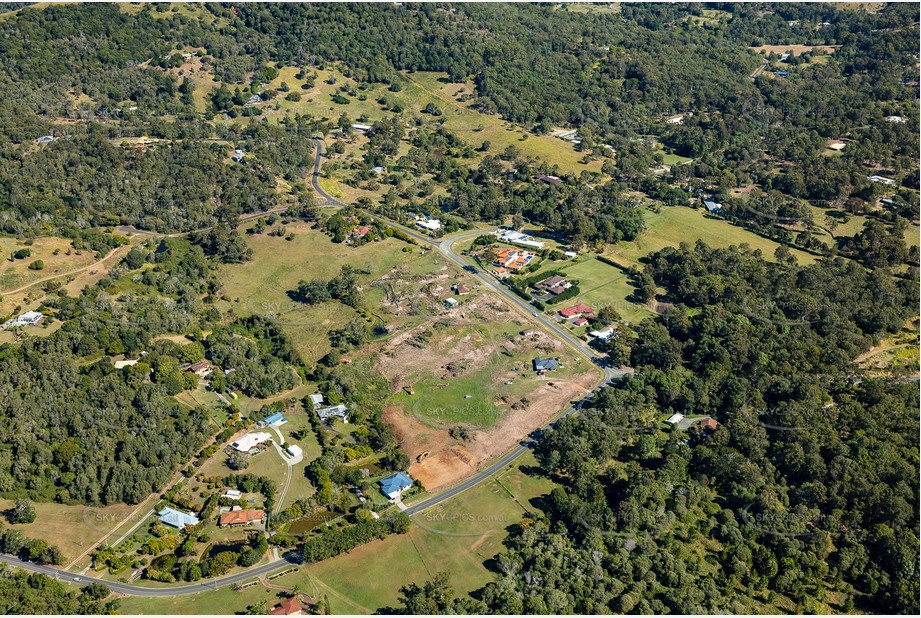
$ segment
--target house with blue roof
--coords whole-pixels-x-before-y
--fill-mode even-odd
[[[271,426],[275,427],[280,426],[288,422],[287,420],[280,411],[275,413],[266,417],[260,422],[261,426]]]
[[[182,530],[184,527],[197,525],[200,521],[199,518],[192,514],[179,511],[170,507],[165,507],[158,513],[158,517],[163,524]]]
[[[718,213],[721,211],[722,206],[721,204],[711,200],[704,200],[704,204],[706,208],[709,212],[713,212]]]
[[[397,500],[404,491],[412,486],[414,481],[407,473],[401,471],[380,480],[379,483],[382,493],[391,500]]]

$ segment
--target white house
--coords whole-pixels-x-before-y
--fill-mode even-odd
[[[242,492],[238,490],[232,489],[228,489],[221,497],[230,499],[237,500],[241,498]]]
[[[600,340],[605,341],[611,337],[614,333],[614,329],[611,327],[607,327],[601,330],[595,330],[590,332],[589,335],[595,338]]]
[[[496,233],[499,239],[505,242],[531,247],[538,249],[542,249],[545,243],[533,240],[526,234],[512,230],[504,230],[498,229]]]
[[[44,316],[41,312],[35,311],[27,311],[16,318],[8,320],[0,326],[0,330],[12,327],[23,326],[32,326],[41,322]]]
[[[877,175],[873,175],[867,177],[870,181],[879,183],[883,184],[887,186],[895,186],[896,182],[895,180]]]
[[[234,153],[235,154],[231,157],[234,162],[242,162],[244,158],[244,151],[240,149],[235,149]]]
[[[682,421],[685,418],[683,414],[677,413],[667,419],[665,422],[671,425],[675,425]]]
[[[261,444],[267,441],[271,440],[271,434],[263,432],[257,432],[255,433],[247,434],[231,444],[231,446],[239,452],[248,453]]]
[[[316,393],[309,396],[313,407],[315,410],[319,408],[324,403],[324,399],[323,395],[319,393]]]
[[[441,224],[439,220],[435,219],[421,219],[416,221],[416,225],[425,229],[432,231],[436,231],[441,228]]]
[[[356,123],[351,124],[351,128],[355,130],[363,133],[368,131],[372,129],[371,125]]]
[[[447,308],[452,308],[456,307],[460,304],[459,303],[455,298],[451,297],[444,300],[444,306]]]

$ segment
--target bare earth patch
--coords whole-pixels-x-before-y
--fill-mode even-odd
[[[427,491],[434,491],[455,484],[474,473],[485,463],[507,452],[534,430],[545,425],[572,401],[582,397],[597,381],[596,372],[569,369],[540,378],[531,372],[530,359],[536,356],[561,356],[566,354],[563,345],[540,331],[523,335],[518,333],[531,327],[493,295],[484,292],[455,310],[443,312],[420,325],[395,335],[385,344],[378,357],[377,367],[391,382],[393,393],[414,389],[413,404],[399,402],[385,407],[383,418],[394,430],[404,451],[412,462],[409,472]],[[407,409],[427,396],[438,398],[458,384],[465,384],[453,402],[446,399],[447,410],[465,406],[465,392],[473,393],[466,402],[487,401],[487,408],[493,416],[454,418],[421,418],[419,410]],[[452,438],[448,429],[452,426],[464,426],[468,432],[467,440]],[[509,337],[492,334],[498,329],[516,333]],[[427,456],[418,462],[416,457],[427,452]],[[437,389],[427,393],[422,388]]]

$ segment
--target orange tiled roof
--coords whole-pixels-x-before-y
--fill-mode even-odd
[[[251,509],[233,511],[222,514],[220,518],[220,525],[237,525],[250,523],[254,521],[259,521],[265,517],[265,513],[263,510]]]

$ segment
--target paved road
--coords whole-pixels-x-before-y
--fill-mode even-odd
[[[314,140],[317,147],[317,153],[315,159],[313,173],[311,179],[311,183],[316,192],[326,200],[326,205],[337,206],[342,206],[346,205],[329,194],[319,185],[319,174],[323,148],[323,142],[320,140]]]
[[[114,582],[68,572],[60,569],[22,561],[12,555],[0,554],[0,561],[33,572],[42,573],[57,580],[82,586],[92,583],[99,583],[107,586],[114,592],[127,595],[150,597],[168,597],[196,593],[214,589],[231,584],[250,581],[294,563],[283,558],[264,564],[252,567],[245,571],[207,582],[158,588],[153,588]]]

